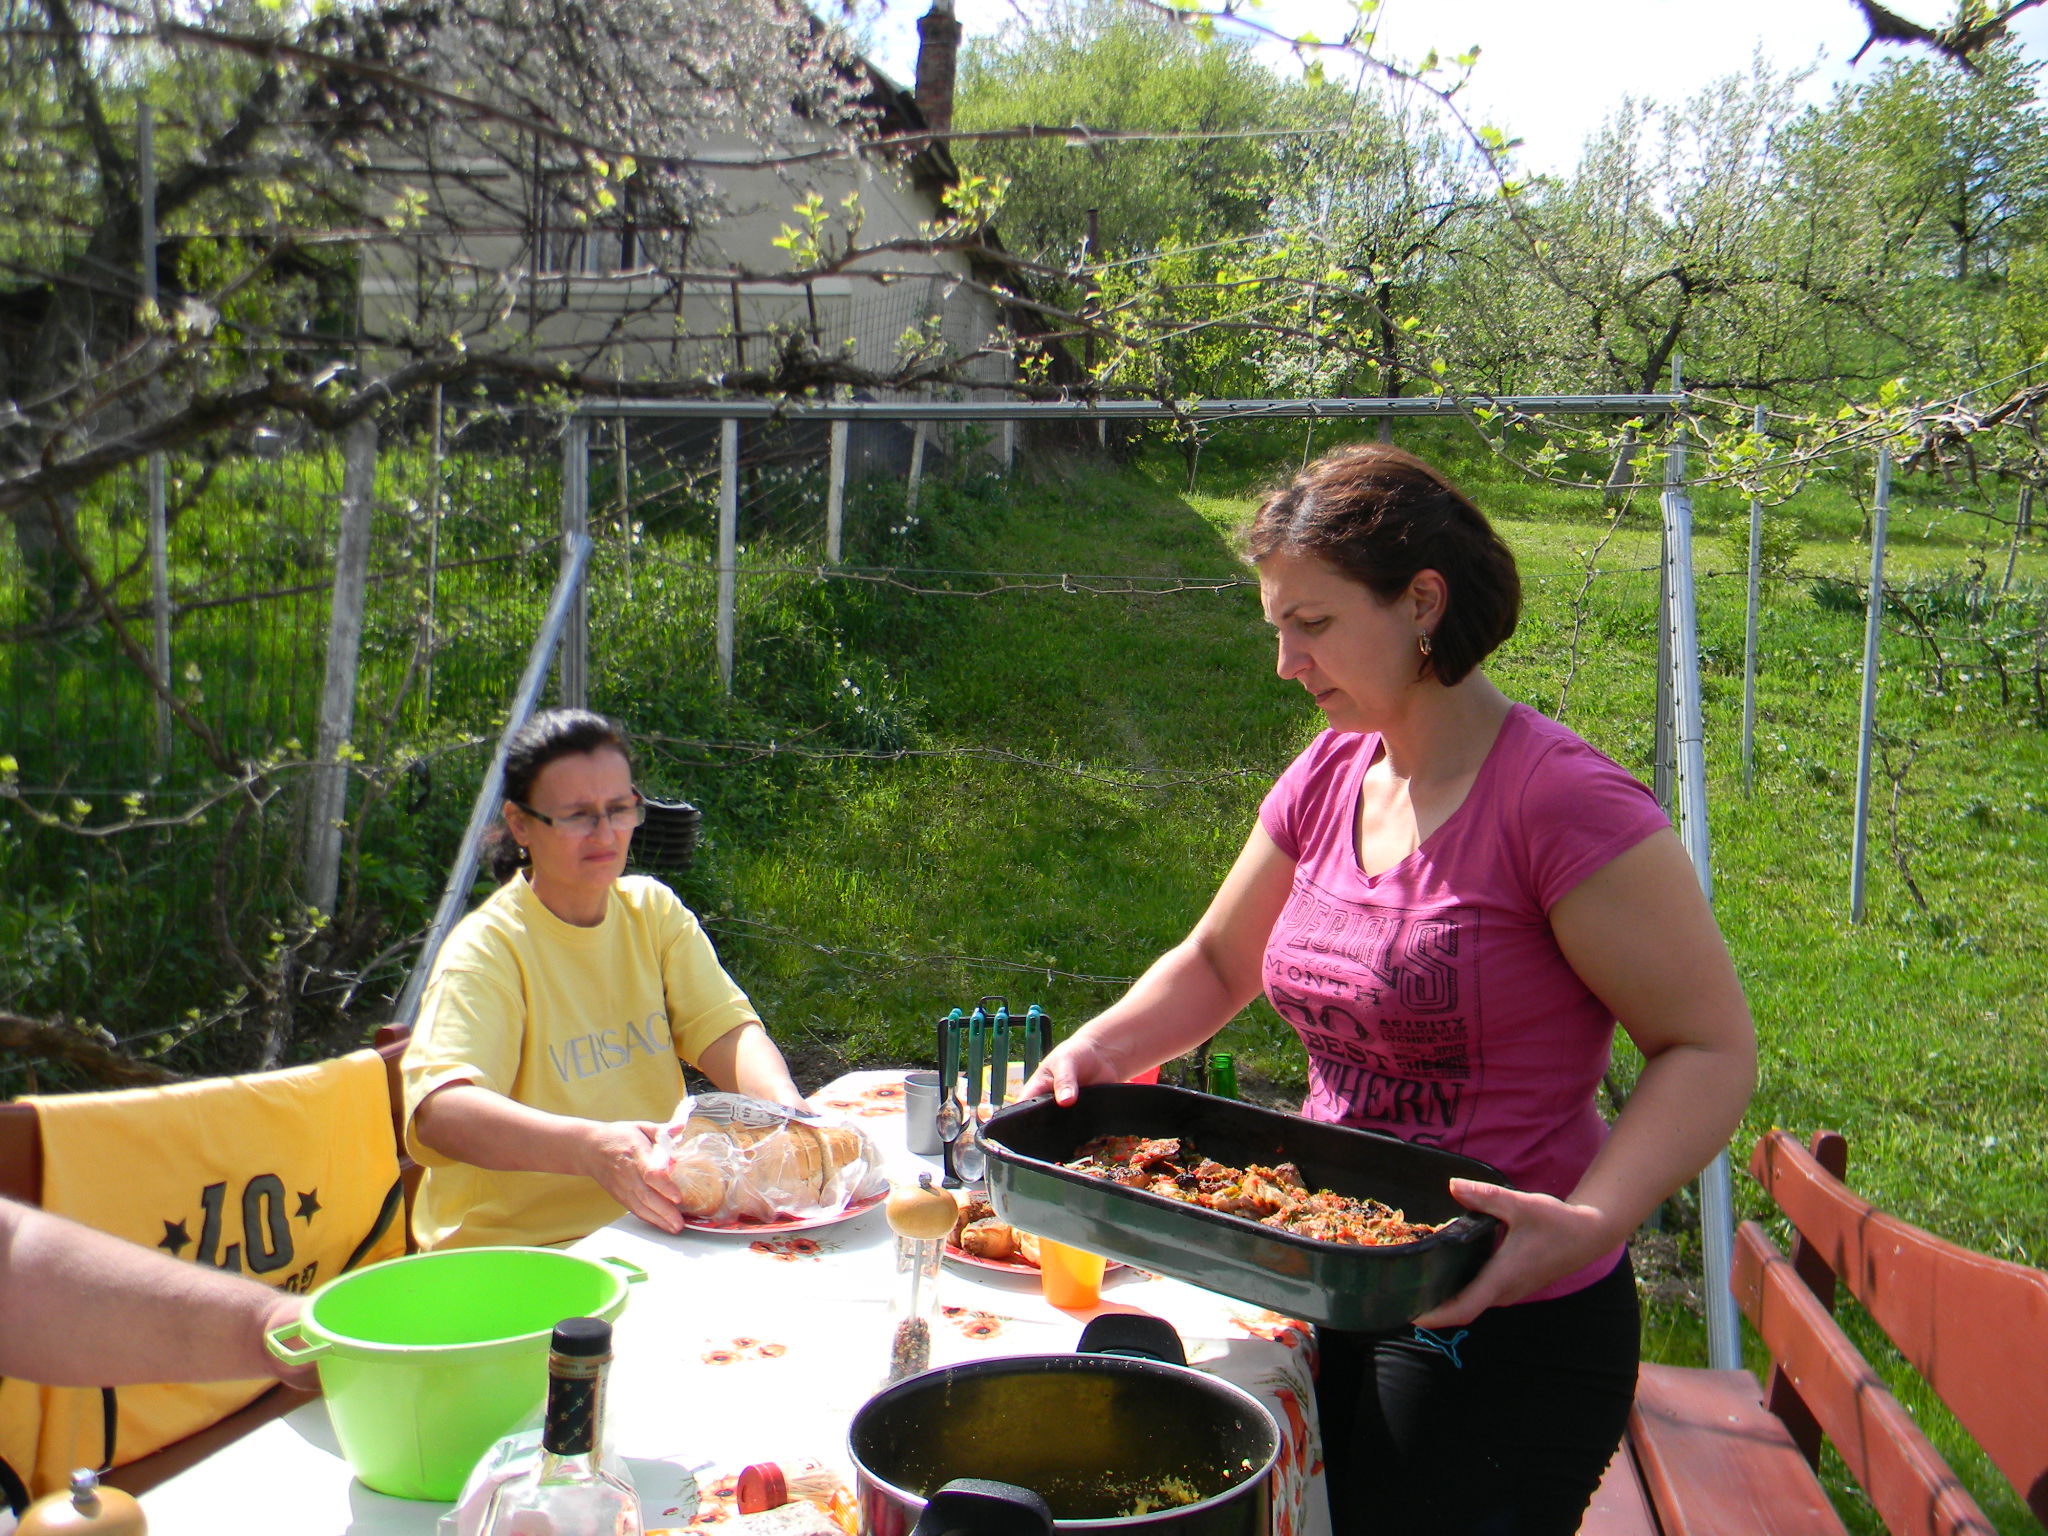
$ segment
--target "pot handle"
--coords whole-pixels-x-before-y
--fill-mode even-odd
[[[331,1341],[317,1339],[308,1341],[301,1330],[300,1322],[296,1320],[264,1333],[264,1345],[273,1356],[289,1365],[300,1366],[317,1360],[331,1349]],[[295,1340],[301,1347],[293,1347]]]
[[[936,1490],[927,1502],[910,1536],[1051,1536],[1054,1522],[1047,1502],[1033,1490],[994,1480],[975,1478],[955,1478]]]
[[[627,1260],[613,1256],[601,1255],[596,1258],[597,1262],[617,1269],[623,1273],[628,1284],[640,1284],[648,1278],[647,1270]]]
[[[1077,1352],[1135,1357],[1185,1367],[1187,1362],[1185,1347],[1177,1331],[1170,1322],[1154,1315],[1141,1313],[1104,1313],[1086,1324],[1077,1343]]]

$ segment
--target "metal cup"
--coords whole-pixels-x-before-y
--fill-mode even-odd
[[[935,1071],[920,1070],[907,1073],[905,1080],[906,1135],[908,1148],[912,1153],[924,1156],[938,1156],[942,1149],[936,1122],[939,1099],[939,1074]]]

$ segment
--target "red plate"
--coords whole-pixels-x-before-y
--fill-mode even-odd
[[[837,1224],[859,1216],[882,1202],[889,1192],[884,1189],[833,1212],[805,1216],[789,1217],[763,1222],[740,1219],[729,1222],[707,1222],[684,1219],[683,1228],[689,1231],[727,1233],[752,1236],[800,1231]]]
[[[1028,1277],[1035,1281],[1040,1277],[1041,1271],[1038,1266],[1018,1261],[991,1260],[972,1255],[948,1241],[943,1248],[943,1256],[947,1259],[969,1266],[1006,1274]],[[1120,1261],[1107,1261],[1105,1275],[1126,1268]]]

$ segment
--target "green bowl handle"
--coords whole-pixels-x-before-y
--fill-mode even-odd
[[[313,1362],[330,1350],[331,1342],[324,1340],[306,1341],[297,1320],[266,1332],[264,1336],[265,1345],[271,1354],[285,1363],[296,1366]],[[290,1340],[298,1340],[303,1347],[294,1348]]]
[[[643,1283],[648,1277],[645,1269],[624,1259],[611,1256],[597,1256],[597,1262],[612,1266],[624,1272],[629,1285]]]

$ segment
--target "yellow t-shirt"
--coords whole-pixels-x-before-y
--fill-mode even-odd
[[[403,1064],[407,1149],[424,1170],[412,1224],[420,1248],[566,1242],[583,1236],[618,1218],[623,1208],[593,1180],[571,1175],[486,1170],[452,1160],[419,1143],[412,1122],[420,1101],[440,1086],[465,1080],[541,1110],[585,1119],[666,1121],[683,1095],[679,1058],[693,1062],[721,1035],[758,1018],[747,998],[724,971],[697,919],[662,882],[643,876],[617,880],[601,924],[587,928],[564,922],[537,899],[523,873],[512,878],[456,927],[437,958]]]

